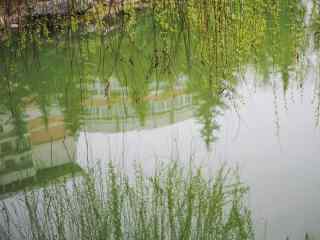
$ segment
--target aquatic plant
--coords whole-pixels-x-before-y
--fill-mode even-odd
[[[177,161],[168,165],[159,164],[151,175],[146,175],[141,167],[136,165],[134,176],[129,176],[110,162],[106,174],[101,175],[102,169],[97,171],[91,170],[81,176],[71,180],[63,179],[52,184],[48,187],[30,190],[26,189],[15,197],[19,201],[1,200],[0,226],[3,232],[2,239],[136,239],[254,239],[250,211],[246,205],[246,199],[247,187],[241,183],[235,172],[222,168],[213,175],[206,174],[202,168],[182,167]]]

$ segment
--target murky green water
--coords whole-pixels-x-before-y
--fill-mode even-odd
[[[320,211],[317,205],[320,201],[319,179],[320,133],[319,129],[320,103],[318,20],[317,10],[310,2],[288,1],[283,0],[270,7],[255,4],[231,5],[213,17],[208,18],[209,10],[196,14],[189,9],[188,21],[166,11],[147,11],[125,24],[125,32],[121,27],[103,37],[84,31],[54,35],[50,41],[43,41],[36,35],[26,34],[0,45],[0,198],[2,202],[18,201],[21,192],[48,188],[61,179],[69,179],[90,174],[89,168],[100,166],[105,170],[110,159],[130,174],[135,173],[132,164],[140,162],[147,176],[153,173],[157,162],[169,162],[175,159],[186,165],[191,161],[196,165],[213,170],[224,164],[231,167],[238,167],[241,180],[249,187],[248,206],[252,211],[252,217],[257,239],[303,239],[306,233],[320,237]]]

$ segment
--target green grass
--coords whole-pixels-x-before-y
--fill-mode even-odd
[[[135,176],[129,176],[110,163],[106,174],[102,174],[101,169],[97,171],[90,170],[88,175],[67,182],[54,184],[50,187],[17,195],[20,200],[9,204],[9,201],[2,201],[2,214],[1,219],[7,219],[1,227],[13,239],[63,239],[187,239],[254,239],[250,213],[245,204],[247,189],[239,180],[236,174],[223,168],[218,171],[213,177],[208,177],[201,168],[186,168],[177,163],[157,167],[152,176],[147,176],[141,167],[135,167]]]

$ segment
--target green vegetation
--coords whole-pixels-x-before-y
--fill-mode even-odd
[[[25,192],[19,197],[22,201],[10,203],[1,202],[2,212],[0,213],[1,219],[8,219],[7,225],[1,225],[2,229],[7,229],[7,235],[13,237],[9,239],[37,239],[41,240],[50,239],[222,239],[254,239],[250,213],[246,206],[246,195],[247,189],[239,180],[236,173],[222,169],[212,177],[207,177],[202,168],[182,168],[178,162],[167,165],[159,165],[151,176],[146,176],[141,167],[136,167],[134,176],[127,175],[110,163],[105,177],[98,176],[100,171],[90,170],[88,175],[71,181],[59,182],[47,188]],[[16,216],[13,209],[17,209]]]
[[[49,31],[42,29],[47,25],[42,22],[30,25],[28,30],[14,33],[0,47],[0,54],[6,58],[0,65],[0,83],[4,88],[0,89],[4,107],[11,112],[20,131],[23,135],[23,114],[27,97],[42,110],[44,124],[48,122],[47,116],[53,103],[57,102],[63,111],[66,127],[73,136],[81,127],[85,113],[84,104],[93,97],[88,88],[96,81],[106,84],[111,79],[116,79],[122,88],[120,92],[111,91],[108,103],[121,102],[121,114],[128,117],[131,105],[142,126],[153,110],[148,97],[156,92],[156,96],[162,98],[171,98],[173,103],[177,94],[177,86],[183,85],[183,91],[192,95],[194,113],[203,127],[201,133],[209,148],[218,136],[219,126],[216,119],[230,106],[230,102],[237,94],[236,90],[249,66],[253,66],[262,80],[258,85],[272,85],[270,78],[271,74],[280,72],[284,94],[290,84],[288,75],[299,74],[299,64],[303,59],[307,35],[304,23],[305,11],[299,0],[263,1],[259,0],[245,1],[227,1],[223,0],[207,1],[175,1],[150,1],[143,12],[135,11],[134,6],[122,8],[123,12],[94,30],[94,34],[90,32],[91,22],[83,22],[81,17],[73,19],[74,23],[70,28],[68,24],[62,26],[58,31]],[[110,27],[107,23],[112,24],[116,31],[106,33]],[[304,79],[297,77],[297,84],[302,85]],[[185,78],[183,83],[178,81]]]

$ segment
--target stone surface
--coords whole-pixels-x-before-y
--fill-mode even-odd
[[[70,0],[50,0],[52,1],[39,2],[32,7],[31,11],[31,15],[34,16],[40,16],[61,15],[66,15],[70,13],[81,13],[86,11],[89,9],[93,6],[93,0],[73,0],[71,3]]]

